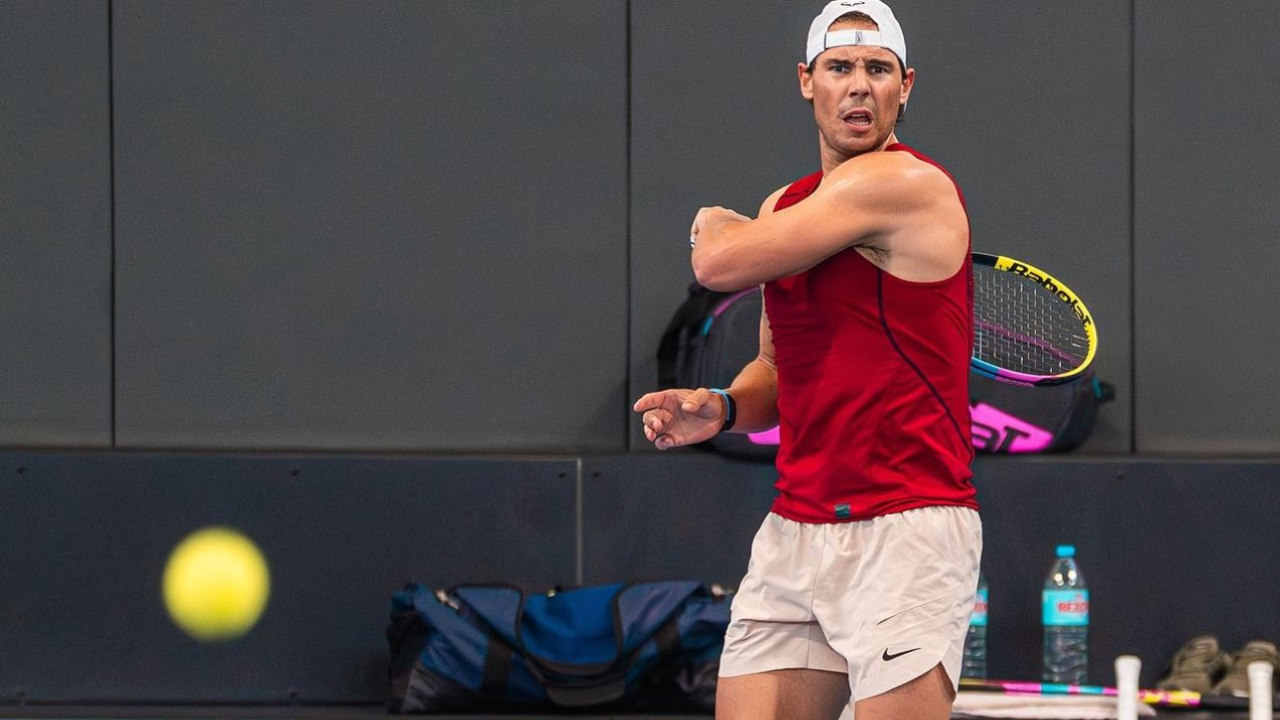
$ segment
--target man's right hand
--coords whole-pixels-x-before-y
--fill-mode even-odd
[[[696,390],[675,389],[646,394],[635,403],[633,410],[641,414],[645,436],[660,450],[695,444],[706,440],[717,434],[724,423],[726,408],[722,397],[704,388]]]

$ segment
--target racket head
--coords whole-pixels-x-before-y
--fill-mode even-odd
[[[972,252],[974,280],[974,346],[971,367],[974,372],[997,381],[1026,386],[1058,385],[1081,377],[1096,356],[1098,341],[1097,330],[1091,314],[1079,296],[1057,278],[1032,265],[1006,256]]]

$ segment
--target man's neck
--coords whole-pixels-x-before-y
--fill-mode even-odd
[[[829,174],[836,168],[853,158],[875,152],[883,152],[886,148],[899,142],[896,136],[896,132],[892,132],[885,140],[873,149],[851,155],[840,153],[824,143],[821,147],[822,167],[824,177]]]

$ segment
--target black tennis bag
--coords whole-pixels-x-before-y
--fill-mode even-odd
[[[391,648],[389,709],[396,713],[563,712],[567,710],[708,713],[713,712],[717,673],[731,606],[723,593],[695,582],[667,581],[632,584],[614,584],[533,594],[509,585],[469,585],[438,592],[415,582],[393,596],[388,638]]]
[[[760,319],[763,306],[762,295],[758,287],[736,292],[712,291],[695,282],[690,285],[687,297],[675,314],[663,334],[658,351],[659,388],[727,388],[745,365],[759,355]],[[774,430],[757,434],[725,433],[715,436],[699,446],[732,455],[772,460],[777,452],[778,432]]]
[[[970,374],[970,410],[973,441],[977,452],[996,454],[1016,454],[1066,451],[1075,448],[1088,438],[1095,424],[1099,405],[1114,399],[1115,391],[1111,384],[1098,380],[1090,368],[1078,379],[1057,386],[1025,387],[999,382],[974,373]]]
[[[1035,453],[1065,451],[1074,448],[1088,438],[1095,424],[1098,406],[1114,398],[1114,387],[1097,379],[1090,368],[1077,380],[1051,387],[1019,387],[970,373],[970,402],[974,448],[981,453]],[[665,330],[658,350],[659,384],[661,388],[727,387],[746,364],[758,356],[760,314],[764,303],[758,287],[733,293],[712,291],[693,282],[684,301]],[[753,434],[727,433],[716,436],[700,446],[731,455],[772,461],[776,454],[779,433],[775,430]]]

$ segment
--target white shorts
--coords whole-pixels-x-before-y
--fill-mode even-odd
[[[770,513],[754,539],[748,572],[734,598],[720,668],[722,678],[782,669],[809,668],[848,674],[853,702],[877,695],[916,679],[941,663],[955,688],[958,684],[965,637],[977,587],[982,541],[981,521],[976,510],[950,506],[932,506],[850,523],[816,524],[796,522]]]

